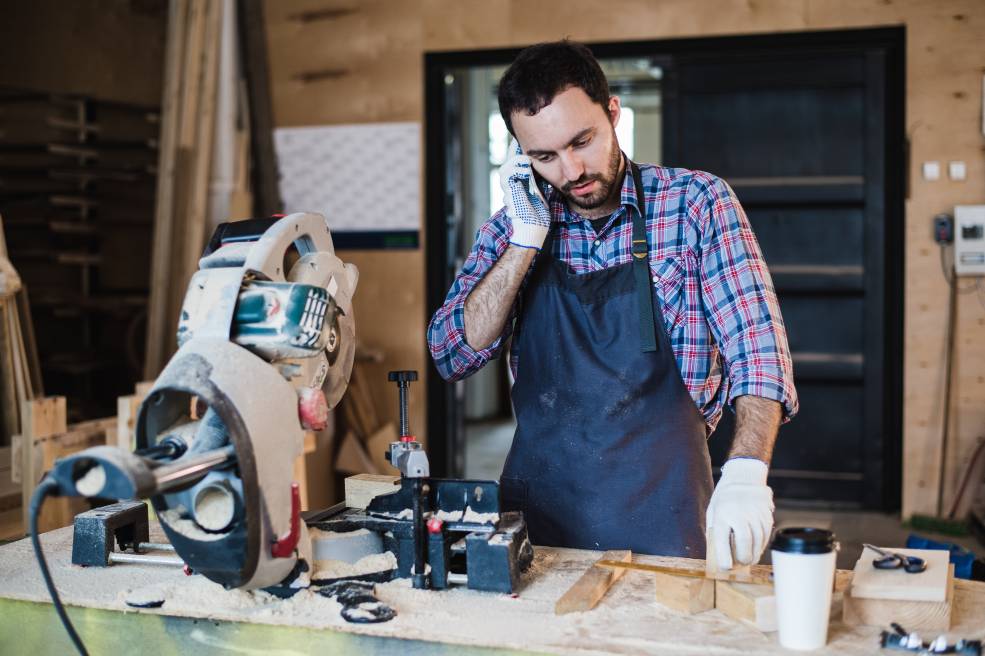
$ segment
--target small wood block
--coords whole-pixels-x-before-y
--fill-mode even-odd
[[[572,612],[588,611],[595,607],[604,596],[611,586],[622,577],[626,570],[602,567],[593,564],[557,601],[555,607],[555,614],[560,615]],[[632,562],[632,552],[627,550],[606,551],[600,560],[613,560],[625,562]]]
[[[863,625],[886,627],[894,621],[910,631],[926,631],[945,632],[950,630],[954,592],[953,565],[949,565],[948,582],[945,601],[916,601],[893,599],[882,599],[860,598],[853,595],[854,585],[844,591],[843,606],[843,619],[846,625],[851,626]],[[946,557],[947,551],[941,551]]]
[[[706,535],[706,551],[705,568],[706,576],[711,579],[755,584],[764,579],[768,580],[772,572],[772,567],[764,565],[737,565],[733,562],[733,567],[728,570],[719,570],[710,531]]]
[[[776,606],[775,594],[772,586],[741,583],[731,583],[723,581],[716,581],[716,588],[715,607],[731,618],[745,622],[763,632],[777,631]]]
[[[396,476],[369,474],[361,474],[345,478],[345,505],[350,508],[365,509],[373,498],[381,494],[385,494],[396,491],[400,483],[400,477]]]
[[[656,596],[657,602],[681,613],[690,614],[697,614],[714,608],[716,596],[716,583],[713,579],[678,576],[654,572]]]
[[[884,570],[873,567],[873,560],[881,556],[875,551],[865,548],[855,566],[851,589],[852,596],[858,598],[942,602],[946,600],[949,578],[949,552],[941,550],[898,549],[887,547],[888,551],[921,558],[927,563],[926,571],[918,573],[907,573],[902,568]]]

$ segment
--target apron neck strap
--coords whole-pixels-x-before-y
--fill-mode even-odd
[[[637,210],[632,219],[632,257],[639,312],[639,328],[642,352],[655,352],[657,348],[652,292],[649,263],[649,252],[646,234],[646,218],[644,190],[641,172],[636,163],[629,161],[633,176],[637,201]]]

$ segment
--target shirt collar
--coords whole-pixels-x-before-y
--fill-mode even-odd
[[[620,196],[620,207],[632,208],[637,208],[637,196],[632,171],[631,162],[624,152],[622,155],[625,166],[624,176]],[[568,223],[584,219],[569,209],[562,194],[554,188],[549,198],[549,202],[553,221]],[[618,207],[613,213],[619,212]]]

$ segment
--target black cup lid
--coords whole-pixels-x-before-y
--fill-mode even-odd
[[[834,550],[834,534],[828,530],[810,527],[802,527],[798,528],[787,528],[777,531],[771,546],[772,550],[788,553],[811,554],[829,553]]]

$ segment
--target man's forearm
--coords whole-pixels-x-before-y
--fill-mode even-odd
[[[729,457],[749,457],[758,459],[769,465],[782,416],[782,404],[770,399],[749,395],[744,395],[735,399],[736,419],[735,433]]]
[[[468,344],[473,350],[481,350],[491,345],[502,332],[524,277],[537,250],[510,245],[499,259],[467,297],[464,306],[465,337]]]

